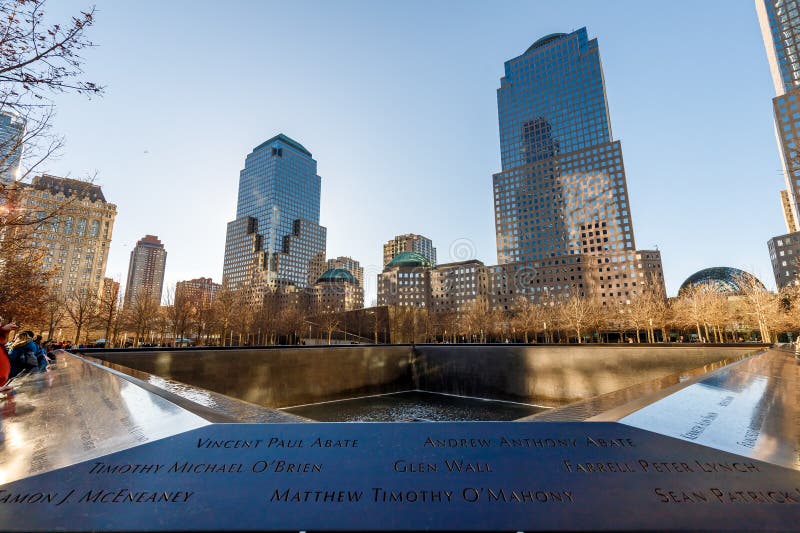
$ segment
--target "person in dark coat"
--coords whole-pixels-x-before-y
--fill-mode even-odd
[[[47,352],[44,346],[44,342],[41,335],[36,335],[33,340],[36,346],[37,367],[38,371],[42,372],[46,371],[51,359],[48,358]]]
[[[24,370],[34,369],[38,367],[38,361],[36,355],[38,351],[38,347],[33,341],[33,332],[25,330],[19,333],[11,347],[9,354],[9,358],[11,363],[11,377],[14,377]]]

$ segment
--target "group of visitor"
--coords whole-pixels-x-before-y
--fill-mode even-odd
[[[49,365],[56,357],[54,351],[63,347],[51,341],[44,341],[41,335],[36,335],[30,330],[19,331],[19,326],[11,321],[0,328],[0,394],[11,392],[10,380],[23,372],[41,372],[46,371]],[[12,332],[17,332],[12,340]]]

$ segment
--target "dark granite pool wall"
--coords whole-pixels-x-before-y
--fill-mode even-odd
[[[426,391],[557,406],[626,388],[635,384],[699,367],[725,359],[734,359],[759,350],[760,345],[703,346],[621,345],[418,345],[412,348],[408,345],[242,348],[227,349],[129,350],[87,350],[86,355],[108,362],[199,387],[264,406],[275,408],[416,389]]]
[[[275,408],[376,394],[412,390],[410,365],[412,354],[409,346],[326,346],[319,347],[236,349],[122,350],[118,351],[86,350],[86,355],[115,364],[196,386],[256,404]]]
[[[429,391],[557,406],[623,389],[642,382],[693,369],[725,359],[735,359],[762,350],[765,346],[749,344],[720,346],[704,345],[542,345],[538,346],[522,345],[420,345],[415,348],[417,355],[414,366],[416,388]]]

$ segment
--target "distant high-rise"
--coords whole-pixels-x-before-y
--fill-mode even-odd
[[[575,294],[596,298],[603,303],[629,301],[641,288],[643,276],[636,253],[621,146],[612,136],[603,75],[597,39],[588,39],[586,28],[569,33],[555,33],[537,40],[521,55],[505,63],[505,75],[497,92],[502,171],[493,177],[498,266],[491,268],[490,284],[506,287],[515,284],[507,294],[530,293],[530,297]],[[663,291],[663,277],[659,273],[653,282]]]
[[[115,309],[119,299],[120,283],[111,278],[104,277],[102,281],[100,295],[100,302],[103,302],[104,306],[113,309]]]
[[[390,240],[383,245],[383,266],[385,267],[399,254],[403,252],[416,252],[429,261],[431,265],[435,266],[437,262],[436,253],[436,249],[430,239],[424,236],[410,233],[409,234],[399,235]]]
[[[221,288],[220,283],[214,283],[212,279],[203,277],[194,279],[176,282],[174,298],[175,302],[184,301],[188,301],[198,306],[207,307],[212,303],[215,296]]]
[[[364,285],[364,269],[361,267],[360,262],[348,256],[339,256],[339,257],[326,260],[326,270],[335,269],[344,269],[349,271],[356,279],[358,283],[363,289]]]
[[[21,176],[21,165],[23,154],[23,143],[26,125],[25,120],[15,113],[6,111],[0,112],[0,180],[7,182],[18,180]]]
[[[223,272],[223,283],[234,289],[254,289],[256,294],[260,291],[282,287],[304,288],[314,283],[325,270],[326,228],[319,226],[321,179],[317,174],[317,163],[306,147],[280,133],[256,147],[246,158],[245,167],[240,173],[236,219],[228,224]]]
[[[18,183],[9,200],[29,211],[30,216],[42,219],[42,223],[36,226],[20,226],[19,230],[31,234],[25,243],[42,251],[43,268],[52,274],[51,282],[56,290],[66,296],[75,293],[86,293],[99,296],[105,275],[117,206],[107,201],[100,186],[82,181],[44,174],[33,178],[30,184]]]
[[[140,298],[148,298],[160,303],[162,293],[167,252],[158,237],[153,235],[147,235],[139,241],[131,253],[124,301],[126,307],[134,303]]]
[[[358,286],[360,287],[362,295],[362,300],[359,305],[359,307],[363,307],[363,295],[365,287],[364,276],[364,269],[360,264],[360,262],[350,257],[340,256],[339,257],[326,260],[326,270],[337,269],[341,269],[349,271],[356,280]]]

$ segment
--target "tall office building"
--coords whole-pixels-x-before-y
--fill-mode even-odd
[[[773,100],[773,107],[775,131],[782,163],[782,168],[787,189],[781,192],[781,203],[788,233],[800,231],[798,212],[800,193],[800,160],[796,146],[797,137],[800,130],[800,111],[798,107],[800,100],[800,2],[796,0],[755,0],[756,8],[776,96]]]
[[[245,167],[240,173],[236,219],[228,224],[223,272],[223,283],[234,289],[254,289],[254,295],[283,287],[305,288],[315,283],[325,270],[326,228],[319,226],[321,179],[317,172],[317,163],[306,147],[280,133],[256,147],[246,158]]]
[[[796,0],[754,0],[776,96],[772,99],[775,134],[778,145],[786,188],[780,192],[780,201],[788,233],[771,238],[767,243],[776,284],[779,289],[797,282],[800,253],[800,221],[798,209],[800,202],[800,157],[796,144],[800,130],[800,35],[800,2]]]
[[[127,280],[124,303],[126,307],[132,305],[140,298],[148,298],[160,303],[162,294],[167,252],[158,237],[153,235],[147,235],[139,240],[131,252]]]
[[[26,126],[25,120],[15,113],[10,111],[0,111],[0,181],[7,183],[21,178],[21,165],[23,154],[23,144]]]
[[[430,239],[421,235],[414,234],[410,234],[399,235],[390,240],[383,245],[383,266],[385,267],[399,254],[405,252],[411,252],[418,253],[433,265],[437,264],[436,249]]]
[[[35,226],[20,226],[18,230],[27,235],[26,244],[40,251],[44,269],[52,273],[52,285],[65,296],[75,292],[99,295],[103,284],[116,212],[116,205],[107,201],[100,186],[87,182],[47,175],[33,177],[30,184],[18,183],[11,192],[9,200],[33,217],[43,221]]]
[[[555,33],[539,39],[521,55],[505,63],[505,75],[497,92],[502,171],[493,177],[498,266],[490,268],[489,284],[504,289],[496,291],[499,298],[505,290],[508,301],[516,294],[524,293],[533,298],[574,294],[596,298],[602,303],[627,302],[640,290],[644,277],[636,251],[620,142],[613,140],[597,39],[588,39],[586,28],[569,33]],[[658,279],[652,281],[663,293],[663,277],[658,269]],[[658,251],[647,251],[648,256],[658,255]]]

